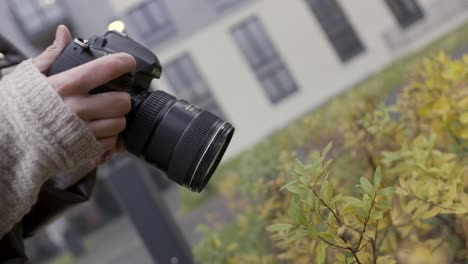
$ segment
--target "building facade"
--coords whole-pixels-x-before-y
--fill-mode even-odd
[[[49,39],[57,22],[67,23],[73,30],[74,35],[85,37],[105,32],[108,24],[116,18],[123,21],[130,36],[150,48],[159,56],[164,68],[162,80],[153,82],[154,88],[162,89],[218,114],[234,124],[237,130],[229,155],[236,154],[283,126],[401,57],[424,46],[443,34],[466,22],[468,15],[468,2],[464,0],[293,0],[286,1],[272,0],[111,0],[103,1],[81,0],[10,0],[0,2],[0,32],[10,38],[29,55],[34,55],[47,44],[40,39]],[[22,11],[27,3],[33,7]]]

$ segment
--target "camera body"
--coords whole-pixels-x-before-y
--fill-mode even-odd
[[[196,192],[200,192],[206,185],[219,164],[234,133],[234,127],[214,114],[203,110],[183,100],[178,100],[173,96],[162,91],[149,91],[152,80],[160,78],[162,73],[162,67],[156,55],[148,49],[122,33],[115,31],[109,31],[102,36],[94,36],[86,40],[75,38],[59,55],[54,62],[50,70],[49,75],[57,74],[107,55],[115,53],[124,52],[134,56],[136,63],[135,71],[115,79],[111,83],[119,87],[127,87],[131,96],[132,108],[127,117],[127,127],[120,136],[124,141],[129,152],[155,166],[167,174],[170,179]],[[112,90],[105,85],[91,90],[90,94],[104,93]]]
[[[76,38],[63,50],[54,63],[49,72],[49,76],[69,69],[110,54],[124,52],[132,55],[136,61],[136,70],[127,76],[123,76],[112,82],[127,87],[132,88],[127,92],[134,93],[149,90],[152,80],[156,78],[159,79],[162,73],[162,67],[157,56],[148,49],[140,44],[136,42],[125,34],[117,31],[108,31],[102,36],[94,36],[86,40]],[[100,93],[96,89],[93,93]]]

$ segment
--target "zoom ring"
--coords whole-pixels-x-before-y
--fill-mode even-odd
[[[192,123],[187,127],[186,131],[178,142],[177,146],[174,151],[172,159],[178,162],[171,162],[168,171],[170,175],[174,175],[173,180],[182,185],[191,188],[197,185],[200,179],[193,179],[192,186],[188,186],[191,181],[193,172],[188,170],[194,169],[206,148],[205,144],[212,134],[210,133],[218,122],[219,118],[209,112],[203,111],[198,117],[194,119]]]
[[[144,150],[145,145],[148,138],[152,130],[155,125],[155,120],[160,112],[170,101],[176,98],[164,92],[160,91],[155,91],[148,96],[137,111],[134,120],[129,128],[127,140],[127,147],[130,152],[136,155],[140,155]]]

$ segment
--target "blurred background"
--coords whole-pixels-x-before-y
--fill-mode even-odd
[[[108,28],[122,31],[154,51],[163,63],[163,78],[152,83],[153,89],[161,89],[217,114],[235,125],[237,130],[223,164],[204,193],[193,194],[165,180],[163,175],[132,157],[125,155],[117,157],[99,170],[99,180],[92,201],[71,211],[27,243],[31,263],[154,263],[158,261],[151,248],[166,245],[183,248],[192,248],[197,259],[203,259],[207,232],[224,230],[232,223],[263,226],[254,220],[240,217],[248,209],[242,192],[258,189],[259,182],[275,173],[283,151],[294,151],[299,157],[314,149],[320,149],[332,139],[339,143],[340,117],[364,97],[390,102],[418,60],[441,49],[458,57],[468,46],[468,0],[293,0],[285,1],[263,0],[80,0],[0,0],[0,31],[28,56],[36,56],[52,42],[57,25],[64,24],[70,28],[74,37],[88,38],[93,35],[102,35]],[[115,190],[109,179],[123,174],[128,178],[142,178],[149,198],[157,200],[138,210],[141,200],[136,199],[130,204],[132,211],[122,204],[122,194]],[[151,218],[160,215],[172,226],[152,225]],[[169,230],[167,237],[145,238],[145,234],[158,234],[158,230]],[[359,94],[351,100],[335,101],[349,93]],[[175,256],[165,263],[184,263]],[[227,243],[231,251],[241,250],[234,244]],[[256,244],[259,251],[268,249]],[[154,207],[150,212],[142,209]]]

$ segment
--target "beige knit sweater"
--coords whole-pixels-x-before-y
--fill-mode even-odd
[[[36,201],[38,193],[43,183],[48,179],[60,175],[59,181],[67,185],[79,180],[80,175],[76,173],[64,174],[65,171],[72,171],[102,154],[103,150],[99,143],[81,120],[65,105],[60,97],[48,83],[46,78],[33,66],[31,59],[19,64],[16,70],[3,78],[0,82],[0,239],[29,211]],[[65,175],[70,175],[67,179]]]

